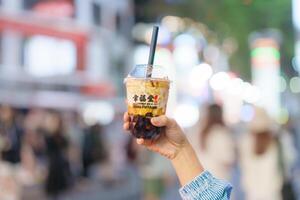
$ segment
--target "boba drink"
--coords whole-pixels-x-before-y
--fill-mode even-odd
[[[150,120],[153,117],[164,115],[166,112],[170,83],[168,78],[164,72],[163,74],[163,68],[157,66],[153,67],[153,74],[151,78],[148,78],[145,76],[147,68],[147,65],[137,65],[132,71],[124,81],[126,86],[128,112],[130,120],[130,126],[129,128],[131,132],[136,138],[153,139],[157,138],[163,131],[164,127],[157,127],[152,125]]]

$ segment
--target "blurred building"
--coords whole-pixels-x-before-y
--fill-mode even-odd
[[[300,14],[299,10],[300,6],[300,1],[298,0],[293,0],[293,20],[295,29],[296,43],[295,48],[296,60],[296,70],[300,71]]]
[[[264,30],[260,32],[255,32],[250,35],[250,45],[252,49],[251,54],[252,74],[253,84],[258,87],[261,92],[261,97],[259,102],[257,103],[264,107],[265,107],[270,114],[275,117],[279,115],[280,107],[280,83],[279,79],[280,73],[280,60],[281,62],[280,53],[280,49],[281,35],[279,31],[270,29],[268,30]],[[269,78],[265,79],[267,75]]]
[[[113,0],[0,0],[0,7],[0,99],[0,103],[8,103],[17,106],[40,106],[68,108],[74,108],[84,101],[102,98],[116,98],[120,84],[119,76],[123,74],[123,70],[129,62],[130,44],[128,39],[134,21],[132,4],[130,0]]]

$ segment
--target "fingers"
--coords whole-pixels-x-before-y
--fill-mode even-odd
[[[169,118],[164,115],[162,115],[160,116],[151,118],[151,122],[154,126],[161,127],[165,126],[168,127],[173,126],[174,122],[174,120]]]
[[[129,121],[129,117],[128,112],[125,112],[123,116],[123,118],[124,122],[125,122]]]
[[[160,149],[154,140],[142,139],[136,139],[137,144],[145,146],[145,147],[154,152],[159,152],[160,150]]]
[[[130,127],[129,118],[129,116],[127,112],[125,112],[123,118],[124,122],[123,127],[124,130],[128,131]]]
[[[139,139],[136,139],[137,144],[147,146],[151,146],[153,144],[153,140],[149,140],[141,138],[137,138]]]
[[[129,130],[130,126],[129,122],[125,122],[123,125],[123,129],[127,131]]]

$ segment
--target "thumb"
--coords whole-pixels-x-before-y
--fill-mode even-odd
[[[151,122],[154,126],[161,127],[165,126],[168,127],[172,126],[174,122],[174,120],[167,117],[168,116],[162,115],[160,116],[151,118]]]

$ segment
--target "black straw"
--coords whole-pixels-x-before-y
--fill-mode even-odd
[[[152,69],[154,62],[155,53],[157,41],[159,28],[158,26],[153,26],[152,38],[151,41],[149,57],[148,61],[147,72],[147,78],[150,78],[152,75]]]

